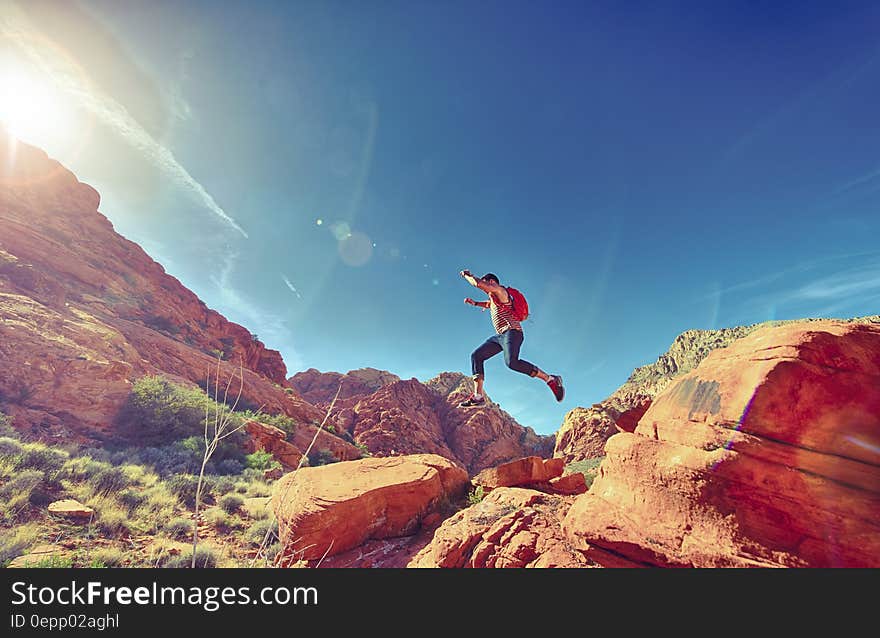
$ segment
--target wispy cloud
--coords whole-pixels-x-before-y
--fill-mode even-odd
[[[876,187],[880,188],[880,168],[877,168],[869,172],[851,180],[837,189],[834,194],[845,193],[864,186],[869,186],[871,191]]]
[[[236,252],[228,252],[217,276],[211,278],[220,295],[219,305],[229,319],[238,323],[257,333],[261,340],[269,347],[281,351],[289,371],[302,368],[302,359],[290,341],[290,334],[285,318],[267,311],[246,297],[232,285],[232,277],[238,257]]]
[[[123,105],[91,84],[84,72],[69,57],[40,44],[43,39],[20,9],[5,1],[0,7],[0,35],[12,43],[46,74],[58,88],[72,97],[80,107],[84,108],[133,146],[166,175],[231,228],[247,238],[245,230],[222,208],[198,181],[184,168],[171,151],[152,136],[128,111]]]
[[[786,309],[804,316],[833,316],[844,311],[857,312],[867,312],[874,300],[880,298],[880,259],[875,258],[863,263],[829,272],[815,273],[808,279],[801,277],[798,283],[791,282],[789,277],[775,279],[763,291],[755,291],[746,299],[741,298],[735,303],[738,309],[754,316],[756,310],[769,309],[770,318],[776,318],[777,313]]]
[[[282,273],[282,278],[287,287],[296,295],[298,299],[302,299],[301,295],[296,288],[286,276]]]

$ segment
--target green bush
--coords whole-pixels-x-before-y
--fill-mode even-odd
[[[273,456],[270,452],[263,450],[259,450],[246,456],[246,467],[252,469],[264,471],[280,467],[281,465]]]
[[[84,455],[71,458],[64,463],[59,473],[59,479],[67,479],[75,481],[84,481],[89,480],[102,471],[111,467],[109,463],[94,460],[90,455]]]
[[[125,559],[125,554],[121,549],[108,547],[99,549],[92,551],[89,567],[120,567],[123,563]]]
[[[16,470],[35,469],[43,472],[47,477],[58,472],[69,458],[68,454],[62,450],[54,449],[39,443],[30,443],[22,446],[22,450],[15,460],[14,465]]]
[[[170,521],[164,526],[163,531],[171,538],[179,540],[189,538],[192,536],[192,520],[180,517]]]
[[[21,555],[36,542],[39,533],[37,524],[27,524],[29,525],[19,526],[13,529],[6,529],[0,530],[0,567],[6,567],[9,561]]]
[[[203,546],[199,546],[196,551],[196,568],[216,568],[218,559],[216,552],[212,549]],[[175,556],[169,556],[168,560],[161,566],[167,568],[190,568],[192,563],[192,552]]]
[[[28,566],[32,568],[45,568],[60,569],[58,568],[67,569],[73,567],[73,560],[72,556],[59,556],[54,554],[40,560],[36,563]]]
[[[119,467],[110,467],[100,471],[89,480],[96,495],[107,495],[118,492],[133,485],[134,481],[128,476],[123,468]]]
[[[15,521],[20,513],[29,505],[33,497],[42,493],[41,489],[44,484],[44,474],[41,470],[27,469],[19,472],[10,479],[0,490],[0,519],[7,523]]]
[[[194,508],[198,481],[198,475],[182,474],[170,478],[166,481],[166,485],[169,491],[180,499],[183,504],[190,509]],[[202,502],[207,502],[211,496],[211,482],[208,476],[203,482],[201,498]]]
[[[144,504],[148,500],[148,496],[146,492],[140,489],[133,489],[129,488],[119,493],[118,498],[119,502],[125,507],[130,515],[131,515],[133,511]]]
[[[245,534],[246,541],[253,546],[258,547],[262,546],[265,540],[267,546],[274,544],[277,540],[279,536],[278,525],[277,520],[271,519],[263,519],[256,522],[250,526]],[[269,536],[268,540],[266,540],[267,533]]]
[[[216,530],[221,533],[226,533],[243,527],[242,521],[236,517],[227,514],[223,509],[213,508],[206,513],[205,518],[206,522],[215,527]]]
[[[251,420],[279,428],[288,434],[294,433],[298,423],[292,418],[283,414],[278,414],[272,415],[256,412],[252,410],[242,410],[241,415],[244,420]]]
[[[468,493],[467,497],[467,501],[468,505],[475,505],[479,503],[483,500],[485,496],[485,491],[482,485],[476,487]]]
[[[206,407],[209,407],[209,414],[214,415],[214,406],[209,406],[209,399],[201,389],[182,387],[161,376],[145,376],[135,382],[126,403],[117,417],[116,426],[119,433],[132,443],[157,446],[167,442],[196,435],[204,431]]]
[[[21,453],[23,447],[21,442],[11,437],[0,437],[0,459],[8,459],[10,460],[17,456]]]
[[[213,490],[216,495],[221,496],[229,493],[235,490],[236,481],[234,477],[230,476],[219,476],[214,483]]]
[[[227,514],[234,514],[241,508],[244,503],[244,499],[240,496],[236,494],[225,494],[219,501],[219,505]]]

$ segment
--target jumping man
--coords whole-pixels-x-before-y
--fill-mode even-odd
[[[466,304],[490,309],[492,321],[496,334],[488,339],[471,354],[473,378],[475,382],[475,392],[466,400],[458,405],[462,407],[470,407],[484,405],[486,400],[483,394],[484,370],[484,362],[491,357],[503,351],[506,365],[513,370],[533,377],[537,377],[546,382],[557,400],[561,402],[564,396],[564,390],[561,377],[557,375],[548,375],[532,363],[519,358],[519,353],[524,337],[521,324],[514,316],[511,296],[495,274],[489,273],[478,279],[471,274],[469,270],[464,270],[459,273],[472,285],[487,293],[488,301],[476,301],[470,298],[464,300]]]

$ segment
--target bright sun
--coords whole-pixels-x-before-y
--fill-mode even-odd
[[[57,97],[43,84],[15,71],[7,69],[0,74],[0,120],[11,134],[19,139],[36,142],[43,141],[49,136],[59,133],[62,126],[62,111],[59,107]]]

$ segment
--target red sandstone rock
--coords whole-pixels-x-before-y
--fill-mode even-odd
[[[478,485],[490,490],[500,487],[506,487],[519,486],[546,482],[561,475],[564,470],[564,460],[560,458],[545,460],[536,456],[531,456],[502,464],[482,471],[472,479],[473,484]]]
[[[578,472],[556,478],[549,480],[549,485],[553,493],[569,495],[581,494],[587,491],[586,481],[583,473]]]
[[[324,408],[328,407],[338,393],[337,402],[374,393],[382,387],[400,380],[398,376],[388,372],[370,368],[364,368],[350,371],[344,375],[336,372],[321,373],[313,367],[303,372],[298,373],[289,379],[290,384],[305,400],[314,405]]]
[[[276,483],[272,499],[272,507],[279,522],[280,538],[286,561],[311,560],[342,553],[364,544],[368,540],[414,535],[425,517],[438,509],[445,499],[455,499],[463,493],[468,484],[466,472],[445,458],[429,454],[388,458],[370,458],[315,467],[303,468],[287,475]]]
[[[477,410],[462,410],[456,407],[471,390],[472,382],[461,374],[444,373],[424,384],[415,379],[395,381],[393,375],[375,370],[350,372],[346,375],[308,371],[292,378],[291,382],[308,395],[321,400],[321,405],[329,405],[342,380],[341,396],[351,393],[336,402],[331,419],[337,431],[347,431],[357,443],[364,445],[376,456],[389,456],[417,453],[434,453],[453,460],[473,473],[525,455],[549,456],[553,443],[553,436],[538,436],[532,429],[521,426],[507,413],[493,406]]]
[[[708,356],[695,370],[684,376],[658,396],[633,433],[618,433],[606,443],[606,457],[589,492],[578,498],[565,519],[566,534],[589,556],[600,562],[613,555],[643,564],[671,566],[751,566],[880,567],[880,418],[880,326],[826,321],[763,328]]]
[[[561,521],[571,503],[563,497],[547,495],[527,489],[502,487],[494,490],[479,503],[459,512],[445,521],[435,533],[433,540],[413,557],[407,567],[472,567],[476,568],[569,567],[586,567],[594,565],[573,548],[562,532]]]
[[[301,451],[295,446],[287,442],[285,432],[279,428],[254,421],[248,421],[244,427],[251,440],[249,452],[261,450],[268,452],[287,470],[294,469],[298,466],[303,456]],[[280,475],[274,477],[280,478]]]

